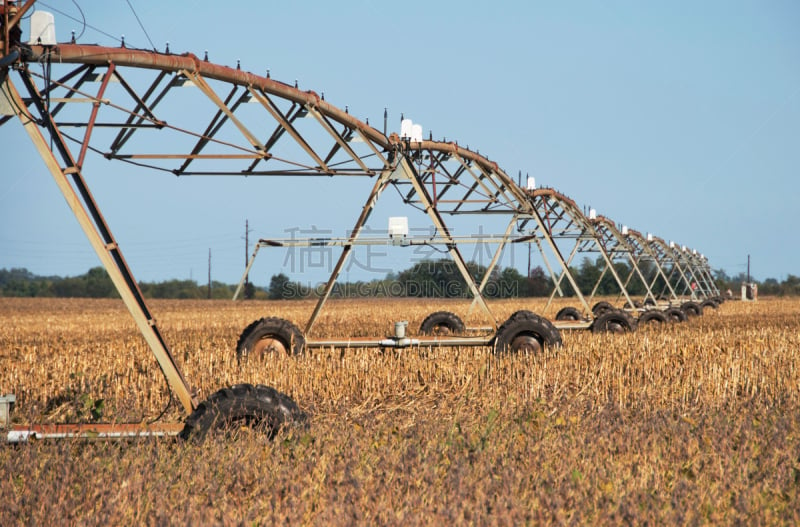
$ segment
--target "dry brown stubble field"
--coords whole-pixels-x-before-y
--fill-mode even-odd
[[[536,356],[496,356],[487,348],[414,349],[382,352],[376,349],[316,350],[294,358],[283,356],[238,366],[234,356],[238,335],[249,322],[264,316],[281,316],[302,326],[314,305],[309,302],[151,301],[151,308],[187,379],[204,397],[225,386],[241,382],[268,384],[292,396],[309,415],[308,425],[287,427],[272,441],[243,430],[235,440],[214,438],[198,446],[167,438],[116,442],[59,441],[0,447],[0,525],[49,524],[55,517],[67,524],[375,525],[420,524],[516,525],[533,524],[698,524],[795,525],[800,523],[800,299],[763,299],[754,304],[731,302],[688,322],[619,335],[564,332],[564,346]],[[16,422],[136,421],[156,419],[170,400],[159,369],[120,300],[0,298],[0,392],[17,394]],[[407,319],[413,329],[433,310],[448,309],[466,317],[468,303],[432,300],[333,301],[319,322],[317,336],[373,336],[390,334],[394,320]],[[514,300],[491,303],[501,319],[520,307],[542,312],[543,302]],[[173,403],[163,419],[182,420],[182,411]]]

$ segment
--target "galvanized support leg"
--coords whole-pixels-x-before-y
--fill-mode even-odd
[[[349,237],[350,244],[344,246],[341,254],[326,285],[325,289],[309,319],[304,330],[306,338],[310,336],[315,322],[332,291],[337,279],[353,248],[352,244],[359,236],[374,208],[380,195],[386,187],[393,176],[395,176],[400,169],[399,165],[395,170],[386,170],[382,171],[375,184],[360,215],[355,224]]]
[[[564,265],[562,265],[562,270],[554,280],[556,285],[553,291],[549,297],[544,309],[545,313],[547,311],[555,297],[556,291],[560,291],[560,286],[564,278],[568,273],[569,271],[564,269]],[[568,269],[574,257],[577,253],[577,244],[573,249],[568,258],[566,262],[566,268]],[[579,295],[582,293],[578,292],[575,294]],[[563,297],[563,293],[561,296]]]
[[[713,294],[713,288],[711,284],[708,280],[708,277],[702,264],[696,257],[692,257],[692,263],[693,267],[699,280],[698,282],[699,288],[702,294],[706,298],[710,298]]]
[[[578,245],[576,244],[571,253],[568,260],[565,261],[559,249],[552,238],[551,233],[547,230],[541,217],[539,216],[538,211],[534,211],[534,216],[540,228],[546,235],[546,240],[551,250],[555,256],[558,262],[561,266],[562,272],[559,278],[559,284],[565,275],[584,308],[586,313],[592,312],[587,301],[578,286],[569,268],[571,262],[577,252]],[[552,293],[544,309],[546,312],[549,307],[553,299]]]
[[[673,257],[674,264],[672,269],[677,269],[679,273],[678,278],[677,277],[679,284],[682,280],[683,284],[683,288],[681,292],[682,296],[686,294],[688,290],[691,297],[691,282],[685,273],[680,264],[680,260]]]
[[[664,284],[660,293],[660,296],[664,294],[668,289],[670,293],[670,297],[672,301],[677,300],[677,295],[670,282],[670,278],[664,270],[665,263],[656,255],[652,247],[646,247],[655,265],[657,273],[650,284],[650,289],[653,289],[659,277],[663,278]]]
[[[85,183],[82,175],[51,116],[43,106],[41,97],[32,81],[23,75],[23,79],[66,166],[63,170],[32,115],[8,76],[2,84],[4,95],[12,101],[18,117],[49,170],[61,192],[101,261],[141,332],[154,354],[172,390],[188,414],[198,405],[159,331],[155,320],[150,314],[140,290],[125,261],[120,250]]]
[[[478,288],[479,292],[482,294],[485,287],[491,275],[497,264],[510,235],[517,220],[517,216],[515,215],[509,224],[504,234],[503,239],[499,244],[487,269]],[[468,314],[470,315],[477,303],[477,297],[475,297],[468,310]]]
[[[701,272],[705,278],[706,283],[708,287],[708,290],[711,296],[719,296],[719,291],[715,283],[712,275],[708,266],[706,262],[700,262],[700,268]]]
[[[599,242],[597,233],[593,231],[593,238],[605,262],[606,266],[609,270],[620,288],[622,294],[625,298],[628,305],[632,308],[634,307],[633,302],[628,293],[613,264],[604,247]]]
[[[433,205],[432,200],[425,187],[419,180],[418,174],[408,162],[407,158],[403,157],[399,163],[398,168],[402,168],[417,193],[426,212],[431,219],[440,235],[446,240],[446,245],[450,254],[471,292],[475,300],[484,312],[490,319],[495,329],[497,329],[497,321],[485,301],[473,278],[470,274],[462,255],[458,249],[437,209]]]
[[[629,259],[632,266],[632,270],[627,279],[625,285],[627,288],[635,272],[639,278],[642,284],[646,288],[645,301],[650,298],[655,305],[656,299],[649,286],[646,278],[639,265],[641,259],[636,257],[631,253],[629,251]]]
[[[697,285],[697,289],[691,289],[693,297],[699,294],[701,297],[707,298],[708,296],[703,277],[696,266],[693,257],[690,255],[686,257],[686,266],[689,274],[692,278],[693,283]]]
[[[608,270],[608,264],[605,264],[603,269],[591,292],[589,296],[589,299],[594,299],[595,296],[604,277]]]
[[[243,289],[246,281],[249,275],[256,256],[260,248],[260,244],[256,244],[253,253],[250,258],[248,262],[245,270],[239,283],[238,284],[233,296],[232,300],[237,300]]]
[[[665,270],[665,274],[667,279],[666,283],[670,290],[674,292],[675,300],[678,300],[678,296],[683,294],[683,292],[678,290],[680,283],[676,276],[676,271],[674,263],[669,266],[669,270],[668,274]]]
[[[552,295],[558,294],[562,298],[564,297],[564,293],[560,286],[560,280],[556,276],[556,274],[549,262],[548,258],[547,258],[540,241],[538,237],[534,239],[535,241],[546,268],[547,269],[554,287]]]

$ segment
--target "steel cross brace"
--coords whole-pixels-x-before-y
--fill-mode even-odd
[[[696,283],[696,280],[689,265],[684,265],[685,260],[680,248],[677,246],[672,249],[674,267],[679,271],[680,277],[683,281],[683,285],[682,294],[686,294],[688,290],[690,298],[695,298],[695,293],[691,283]]]
[[[538,209],[534,206],[531,215],[535,221],[538,228],[543,234],[543,237],[554,256],[561,267],[561,273],[556,282],[556,286],[550,296],[544,310],[547,311],[557,290],[560,291],[560,284],[563,278],[566,277],[587,313],[591,312],[589,305],[579,288],[575,279],[570,271],[569,266],[577,251],[578,245],[574,246],[567,261],[565,260],[559,248],[556,244],[550,230],[546,225]]]
[[[667,285],[674,283],[674,287],[669,286],[676,294],[676,299],[680,296],[685,295],[687,289],[691,289],[691,285],[685,274],[681,268],[675,256],[674,247],[670,247],[665,241],[659,238],[654,238],[652,243],[657,247],[661,249],[662,263],[665,265],[670,264],[670,271],[667,277]],[[682,283],[684,289],[677,290]]]
[[[594,243],[601,255],[604,261],[604,268],[589,297],[592,300],[606,271],[610,271],[620,289],[621,294],[625,297],[627,303],[631,308],[635,307],[630,297],[624,284],[616,270],[611,259],[596,230],[587,220],[585,223],[585,230],[588,231],[588,237],[583,240]],[[575,244],[580,246],[581,239]]]
[[[363,228],[370,216],[375,206],[380,195],[386,188],[391,181],[392,177],[396,177],[399,167],[397,167],[393,170],[387,170],[382,171],[374,185],[364,206],[352,230],[349,238],[351,242],[357,240]],[[340,273],[350,254],[354,245],[350,243],[345,245],[336,264],[333,269],[325,288],[323,294],[318,301],[304,329],[304,333],[306,338],[310,337],[314,324],[331,293]]]
[[[565,261],[559,250],[550,236],[545,236],[549,246],[554,253],[557,261],[561,267],[561,271],[558,275],[557,280],[553,277],[556,285],[545,306],[544,311],[546,312],[551,305],[557,291],[560,291],[560,286],[564,277],[566,277],[576,295],[583,306],[586,314],[591,312],[588,302],[580,290],[569,268],[575,256],[578,252],[578,245],[576,244],[571,251],[567,260]]]
[[[596,240],[599,246],[604,239],[603,246],[611,258],[617,255],[627,256],[631,264],[631,270],[628,274],[625,280],[621,285],[621,291],[627,291],[629,285],[634,275],[638,276],[642,284],[644,284],[646,291],[645,299],[650,298],[655,303],[655,297],[647,285],[647,281],[639,267],[637,259],[634,255],[634,250],[628,243],[620,231],[609,221],[602,221],[598,219],[596,222],[595,232],[607,234],[607,237],[601,237]],[[590,298],[593,298],[609,266],[606,264],[599,278],[592,291]],[[635,307],[626,294],[627,299],[631,308]],[[610,248],[605,245],[613,242],[617,244]]]
[[[517,215],[514,215],[509,223],[503,236],[490,262],[478,287],[478,291],[482,294],[493,272],[508,241],[514,226],[518,219]],[[477,297],[475,297],[468,310],[468,315],[472,312],[477,303]]]
[[[39,127],[38,122],[30,112],[8,76],[3,80],[2,92],[12,103],[17,116],[43,160],[70,208],[110,277],[154,355],[173,393],[177,396],[188,414],[197,406],[197,401],[177,365],[164,340],[137,284],[124,259],[120,249],[88,188],[81,172],[81,168],[72,155],[52,117],[44,105],[43,100],[36,87],[25,71],[20,71],[22,79],[42,119],[43,123],[66,166],[62,168]],[[91,130],[91,125],[87,131],[86,141]]]
[[[671,265],[669,261],[669,257],[665,252],[666,244],[659,238],[649,235],[646,239],[639,236],[642,247],[651,257],[659,273],[659,275],[655,276],[651,282],[651,289],[655,286],[659,276],[663,279],[664,284],[661,289],[659,296],[663,296],[669,289],[671,301],[678,301],[679,297],[672,283],[671,279],[673,270],[671,266],[668,270],[667,265]],[[669,270],[669,275],[666,271]]]
[[[657,300],[651,289],[645,276],[640,267],[641,259],[632,251],[627,253],[632,264],[632,268],[625,281],[625,287],[627,288],[635,275],[638,276],[646,291],[645,296],[645,302],[649,299],[655,304]]]
[[[654,265],[656,272],[649,284],[647,284],[648,289],[652,291],[655,287],[656,283],[660,277],[666,285],[662,289],[662,295],[665,288],[668,288],[670,292],[670,300],[677,300],[677,296],[670,283],[657,254],[652,247],[646,238],[636,231],[629,231],[628,238],[635,240],[639,249],[639,258],[640,262],[646,255]]]
[[[360,237],[354,240],[350,238],[297,238],[275,239],[260,239],[255,245],[253,253],[249,259],[245,270],[234,294],[232,300],[237,300],[244,286],[245,278],[249,275],[256,256],[260,248],[265,247],[287,248],[302,247],[342,247],[350,245],[367,246],[381,245],[403,247],[417,246],[446,245],[453,242],[462,244],[499,243],[497,244],[515,243],[520,240],[510,239],[507,231],[504,235],[466,236],[445,238],[434,236],[405,237],[401,238],[383,237]]]
[[[485,301],[480,290],[469,272],[465,262],[443,219],[439,213],[424,185],[420,181],[417,173],[408,161],[407,157],[403,156],[399,164],[408,179],[410,179],[425,207],[425,211],[429,216],[440,235],[448,241],[447,246],[449,252],[471,292],[475,300],[490,320],[496,331],[498,323]]]
[[[553,252],[562,266],[562,272],[556,282],[557,286],[551,294],[545,307],[545,311],[549,308],[564,276],[567,277],[585,309],[587,313],[591,312],[588,302],[578,287],[569,267],[574,257],[584,243],[593,243],[603,258],[606,266],[611,272],[629,304],[633,305],[621,279],[612,264],[611,260],[604,247],[600,242],[600,237],[593,225],[574,206],[569,199],[562,199],[558,193],[554,192],[550,194],[538,196],[534,195],[530,197],[535,207],[535,218]],[[556,245],[554,239],[558,237],[572,237],[566,236],[567,230],[574,230],[576,242],[566,263]],[[549,211],[556,214],[555,207],[548,209],[547,202],[550,198],[561,208],[554,221],[550,221]],[[562,229],[562,236],[558,235],[553,232],[556,223],[562,220],[567,221],[569,225]],[[541,214],[540,209],[544,209],[548,219],[546,227]],[[594,296],[599,280],[590,297]]]
[[[701,258],[695,252],[691,252],[687,257],[689,265],[690,265],[694,275],[696,276],[698,287],[701,293],[705,298],[709,298],[715,295],[713,284],[713,280],[709,282],[705,267],[702,262]]]
[[[304,332],[307,338],[311,335],[315,323],[324,305],[329,297],[340,274],[354,246],[358,244],[359,237],[381,194],[393,180],[402,179],[410,181],[443,242],[467,284],[475,300],[482,309],[489,317],[496,330],[497,322],[482,296],[481,291],[470,274],[463,258],[454,239],[451,235],[441,216],[433,205],[432,200],[425,187],[419,180],[419,175],[409,162],[406,156],[402,155],[393,170],[386,169],[380,175],[368,197],[367,201],[351,232],[349,239],[343,245],[343,249],[333,269],[322,295],[318,301],[305,327]]]

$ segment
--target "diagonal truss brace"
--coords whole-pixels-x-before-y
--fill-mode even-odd
[[[12,102],[16,114],[51,174],[70,208],[106,270],[154,355],[172,391],[178,397],[187,414],[197,407],[197,401],[179,369],[146,305],[143,296],[124,259],[120,250],[85,183],[80,169],[64,141],[52,117],[43,106],[42,98],[28,78],[23,73],[23,80],[41,115],[54,143],[67,166],[62,168],[38,126],[37,121],[30,112],[7,75],[2,82],[2,96]]]
[[[333,269],[325,288],[312,313],[304,329],[306,337],[310,336],[316,321],[324,305],[328,299],[341,272],[354,246],[358,245],[359,237],[367,221],[374,209],[381,194],[389,184],[396,180],[401,179],[410,181],[443,242],[469,288],[476,302],[489,317],[495,330],[497,326],[497,322],[482,296],[480,289],[469,272],[466,263],[457,247],[457,243],[450,233],[445,223],[434,206],[431,198],[423,184],[419,180],[419,176],[406,157],[402,156],[393,170],[386,169],[381,173],[372,190],[352,230],[348,241],[343,244],[343,250]],[[256,251],[250,261],[252,266]]]

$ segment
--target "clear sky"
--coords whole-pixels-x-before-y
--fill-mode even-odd
[[[117,45],[119,35],[131,46],[162,49],[168,41],[171,52],[209,53],[209,60],[262,74],[269,68],[272,78],[324,93],[327,101],[377,125],[388,107],[390,128],[398,131],[401,112],[424,126],[424,135],[455,140],[490,157],[511,175],[528,174],[618,222],[695,248],[732,275],[745,271],[748,253],[757,279],[800,274],[800,3],[793,1],[510,1],[488,2],[411,0],[399,3],[372,1],[235,2],[131,0],[147,36],[125,0],[77,0],[90,28],[55,11],[58,40],[68,40],[73,29],[81,42]],[[356,219],[366,194],[349,182],[325,178],[293,183],[278,179],[196,180],[140,172],[129,174],[110,164],[98,166],[115,174],[85,175],[138,280],[192,279],[205,282],[210,248],[213,280],[238,283],[245,261],[244,230],[248,219],[251,240],[319,229],[341,237]],[[40,275],[78,276],[99,263],[18,122],[12,121],[0,128],[0,268],[24,267]],[[264,286],[276,272],[322,280],[325,268],[309,260],[303,271],[287,252],[260,254],[252,281]],[[353,268],[342,278],[376,278],[405,266],[390,255],[361,255],[373,272]],[[45,3],[80,21],[81,15],[74,3],[50,0]],[[518,254],[504,263],[523,269],[527,261]],[[386,228],[383,215],[375,225]],[[412,228],[428,226],[412,220]]]

